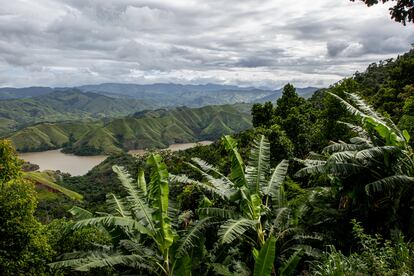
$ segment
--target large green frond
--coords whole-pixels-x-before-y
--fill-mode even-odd
[[[407,185],[414,184],[414,177],[410,177],[406,175],[394,175],[392,176],[386,177],[377,181],[368,184],[364,187],[368,195],[379,192],[390,192],[397,191],[406,186]]]
[[[274,199],[278,196],[280,188],[283,184],[283,182],[286,176],[289,164],[289,160],[282,160],[276,167],[273,172],[268,182],[267,181],[267,185],[262,188],[262,192],[264,195],[271,196],[273,200]]]
[[[224,195],[227,197],[231,194],[236,192],[237,191],[233,188],[235,184],[231,182],[228,178],[223,176],[219,178],[216,178],[203,170],[194,165],[190,163],[187,163],[192,169],[200,173],[207,181]]]
[[[369,134],[368,133],[363,127],[349,123],[341,121],[337,121],[337,123],[342,124],[346,126],[352,131],[359,135],[359,136],[367,139],[369,138]]]
[[[277,275],[285,276],[294,275],[294,272],[298,265],[301,259],[303,254],[303,250],[296,250],[282,265],[279,269],[279,274]]]
[[[391,146],[384,146],[380,147],[373,147],[366,149],[360,151],[356,153],[355,158],[361,162],[369,162],[373,159],[381,158],[382,159],[384,158],[384,154],[387,153],[399,152],[401,150],[397,147]]]
[[[350,160],[351,163],[353,158],[356,152],[352,151],[342,151],[340,152],[336,152],[331,155],[328,159],[327,162],[330,163],[343,162],[347,162]]]
[[[236,219],[240,217],[240,216],[236,211],[228,209],[216,208],[212,207],[208,207],[206,208],[201,208],[197,209],[197,213],[199,216],[210,217],[214,217],[222,219]]]
[[[107,200],[108,209],[113,210],[115,215],[118,215],[122,217],[128,217],[131,215],[130,211],[126,208],[126,204],[123,199],[118,198],[115,194],[111,193],[107,196],[109,197]]]
[[[76,220],[79,220],[93,218],[93,214],[90,212],[82,208],[77,206],[73,206],[69,211],[69,213],[73,215]]]
[[[258,257],[257,257],[255,262],[253,276],[270,276],[272,271],[274,261],[275,257],[276,245],[276,238],[272,236],[270,236],[260,250]]]
[[[210,192],[210,193],[219,197],[226,200],[229,199],[230,195],[229,191],[226,191],[222,189],[218,189],[214,186],[210,184],[205,183],[191,179],[184,175],[171,175],[171,181],[185,184],[194,185],[202,189],[203,190]]]
[[[232,136],[227,135],[222,138],[222,140],[226,149],[230,155],[231,164],[231,168],[230,179],[237,187],[247,186],[247,181],[245,177],[245,166],[243,161],[239,153],[237,148],[237,144],[235,140],[230,137]]]
[[[145,227],[147,224],[151,233],[155,233],[156,229],[152,217],[152,213],[155,211],[149,207],[147,203],[147,199],[143,195],[132,183],[132,180],[129,175],[125,170],[125,169],[119,166],[113,166],[113,171],[117,174],[118,178],[128,194],[127,199],[130,207],[134,210],[134,214],[138,221],[143,221]]]
[[[260,192],[260,188],[265,186],[267,184],[266,179],[269,171],[270,165],[270,145],[268,141],[263,134],[257,139],[255,139],[252,147],[249,159],[248,165],[246,168],[246,178],[251,195],[252,194]]]
[[[276,216],[272,223],[271,227],[269,231],[270,234],[275,233],[277,233],[284,230],[289,227],[290,220],[291,216],[291,212],[290,208],[286,207],[282,207],[284,208],[280,208],[276,209]]]
[[[145,179],[145,175],[143,170],[139,170],[138,173],[137,178],[137,182],[138,186],[141,190],[145,197],[147,194],[147,184]]]
[[[221,226],[218,232],[218,236],[220,237],[221,243],[230,243],[236,239],[242,237],[243,234],[250,229],[254,229],[255,226],[257,222],[249,219],[243,218],[241,218],[237,220],[231,219],[229,220]]]
[[[154,213],[154,215],[158,220],[160,232],[162,237],[162,241],[158,241],[162,249],[164,250],[168,248],[173,244],[174,238],[170,221],[170,219],[168,216],[168,212],[169,180],[169,174],[166,166],[159,154],[152,154],[147,161],[148,165],[152,166],[151,177],[151,182],[150,180],[148,195],[152,200],[153,206],[156,210]]]
[[[104,226],[109,227],[118,226],[126,228],[132,230],[137,230],[143,234],[153,235],[150,229],[147,228],[135,220],[130,218],[109,215],[107,216],[97,217],[93,218],[85,219],[77,221],[73,226],[73,229],[76,229],[87,226]]]
[[[190,249],[196,246],[197,246],[197,241],[202,234],[202,230],[207,226],[211,219],[210,217],[206,217],[196,222],[179,241],[179,245],[176,251],[176,258],[180,258],[187,254]]]
[[[49,265],[53,268],[59,268],[70,267],[78,271],[88,271],[94,268],[109,267],[113,267],[117,265],[123,265],[129,267],[143,269],[152,270],[152,266],[148,264],[147,259],[137,254],[129,255],[120,255],[122,254],[109,255],[105,253],[91,253],[89,256],[77,259],[66,260],[53,263]]]
[[[343,143],[334,143],[328,146],[323,149],[323,153],[332,153],[346,151],[353,151],[351,152],[362,150],[368,147],[366,145],[354,144],[349,144],[345,143],[341,142]]]

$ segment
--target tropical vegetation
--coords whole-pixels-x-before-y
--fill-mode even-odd
[[[251,109],[252,127],[238,128],[236,115],[216,107],[201,108],[212,120],[204,120],[192,109],[183,108],[172,111],[150,111],[111,121],[97,127],[118,134],[116,145],[121,149],[138,137],[139,124],[125,124],[127,120],[138,120],[143,117],[154,123],[165,114],[175,114],[176,119],[165,119],[169,124],[189,121],[222,127],[223,117],[236,134],[226,135],[207,146],[200,145],[181,152],[151,151],[135,157],[119,150],[84,176],[72,177],[66,174],[22,171],[22,164],[9,141],[3,139],[0,144],[0,273],[7,275],[196,275],[414,275],[414,199],[413,102],[414,50],[395,59],[369,66],[367,70],[314,93],[309,99],[302,98],[291,84],[287,84],[277,101],[254,104]],[[118,128],[111,123],[118,120],[125,122]],[[222,116],[220,123],[214,109]]]

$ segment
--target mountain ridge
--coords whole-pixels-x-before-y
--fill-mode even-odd
[[[7,137],[11,140],[18,151],[41,151],[50,149],[63,148],[64,152],[80,155],[114,154],[133,149],[160,148],[165,148],[174,143],[180,143],[195,142],[201,140],[214,140],[223,135],[235,133],[251,127],[251,118],[249,112],[249,104],[210,106],[198,108],[179,107],[171,110],[158,109],[113,119],[107,122],[101,120],[94,122],[73,121],[65,122],[39,123],[22,129],[11,134]]]

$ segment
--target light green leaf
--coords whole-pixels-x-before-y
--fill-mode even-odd
[[[276,238],[272,236],[267,239],[265,243],[261,249],[255,263],[254,269],[253,276],[270,276],[272,271],[274,261],[275,257],[276,243]]]

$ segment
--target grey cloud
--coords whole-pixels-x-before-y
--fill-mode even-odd
[[[329,56],[331,57],[335,57],[346,49],[349,45],[350,44],[344,41],[330,41],[328,42],[327,43],[327,51]]]
[[[384,16],[379,16],[378,7],[361,10],[361,7],[349,7],[349,3],[333,5],[330,0],[314,0],[311,6],[307,0],[294,1],[264,0],[258,5],[256,0],[203,1],[199,0],[177,1],[145,0],[43,0],[26,2],[16,0],[0,6],[0,85],[76,85],[108,81],[123,82],[149,82],[166,81],[203,83],[207,81],[248,85],[279,86],[288,81],[294,81],[302,86],[311,85],[327,85],[357,70],[361,70],[369,63],[398,54],[409,49],[414,30],[394,23],[388,17],[388,11],[384,10]]]

